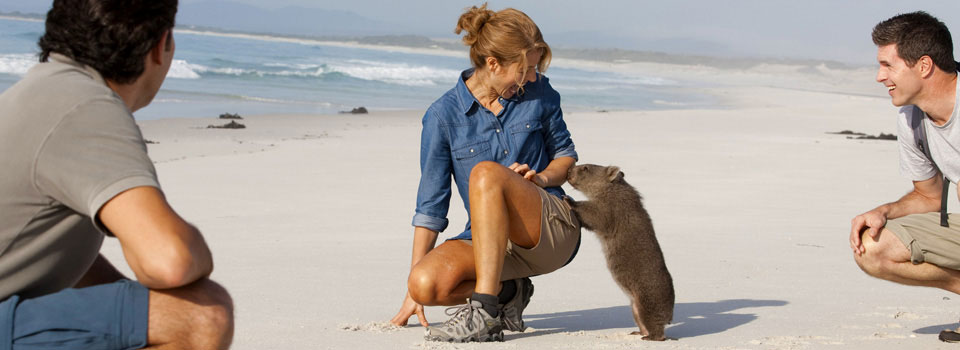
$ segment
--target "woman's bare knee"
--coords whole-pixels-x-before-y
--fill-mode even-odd
[[[234,328],[233,303],[229,293],[220,285],[208,279],[203,279],[183,287],[150,292],[150,300],[148,341],[149,345],[180,344],[185,348],[204,349],[223,349],[228,348],[232,340]]]
[[[411,272],[408,281],[408,290],[412,299],[422,305],[436,305],[436,277],[435,273],[430,272],[425,269],[415,267]]]
[[[504,166],[498,163],[490,161],[482,161],[473,167],[470,174],[469,185],[472,190],[485,189],[502,184],[502,176],[507,173]]]

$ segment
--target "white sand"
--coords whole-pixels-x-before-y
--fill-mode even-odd
[[[386,323],[397,311],[404,295],[413,229],[409,224],[413,214],[419,169],[420,111],[324,116],[254,116],[242,120],[247,130],[203,129],[222,120],[170,119],[141,122],[145,138],[160,143],[149,145],[164,189],[177,211],[201,228],[214,251],[216,266],[213,278],[229,288],[237,304],[235,349],[597,349],[922,349],[953,348],[936,340],[939,329],[957,326],[960,296],[934,289],[901,286],[867,277],[855,266],[847,243],[851,217],[904,194],[910,183],[899,175],[896,142],[858,141],[824,133],[848,129],[872,134],[895,132],[895,112],[871,71],[798,73],[791,67],[762,67],[744,72],[658,65],[657,72],[679,79],[697,77],[721,82],[704,90],[723,97],[731,107],[714,110],[636,111],[566,114],[583,163],[618,164],[645,197],[675,283],[677,295],[674,323],[666,333],[679,340],[660,343],[643,342],[628,334],[634,327],[627,300],[609,276],[596,238],[586,230],[579,255],[570,265],[554,273],[533,278],[537,290],[525,314],[530,331],[506,334],[506,342],[494,344],[450,344],[423,342],[423,327],[394,328]],[[458,198],[451,202],[450,228],[442,239],[458,232],[466,219]],[[112,261],[123,259],[114,239],[107,242],[105,252]],[[442,322],[447,318],[440,306],[427,309],[429,322]]]

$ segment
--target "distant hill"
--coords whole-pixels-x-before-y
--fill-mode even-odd
[[[286,8],[274,11],[227,1],[207,1],[193,4],[182,4],[178,16],[178,27],[205,31],[267,35],[330,41],[353,42],[364,44],[453,50],[462,51],[466,49],[459,40],[434,39],[418,35],[404,35],[402,30],[396,29],[397,25],[370,20],[350,12],[295,8]],[[822,65],[832,69],[851,69],[859,66],[828,60],[758,57],[722,57],[704,54],[674,54],[655,51],[603,48],[608,42],[596,42],[592,45],[582,43],[590,33],[568,32],[556,36],[560,38],[570,36],[567,40],[552,40],[554,57],[605,62],[648,62],[687,65],[700,65],[728,69],[746,69],[764,64],[780,64],[813,67]],[[0,16],[42,20],[45,16],[38,14],[0,11]],[[298,20],[279,20],[282,18],[301,18]],[[282,25],[273,22],[287,22]],[[621,44],[629,41],[624,39]]]
[[[353,12],[332,10],[326,10],[298,7],[288,7],[274,10],[228,1],[205,1],[194,3],[182,3],[178,12],[178,24],[220,28],[234,31],[317,36],[370,36],[396,33],[403,26],[369,19]]]
[[[44,20],[46,15],[34,13],[22,13],[18,11],[6,12],[0,11],[0,16],[3,16],[16,18],[36,20]]]

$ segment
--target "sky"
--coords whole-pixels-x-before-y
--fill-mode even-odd
[[[875,61],[876,49],[870,40],[870,31],[877,22],[899,13],[923,10],[936,16],[953,30],[955,39],[960,37],[960,0],[929,0],[923,1],[883,0],[860,1],[840,0],[679,0],[659,1],[637,0],[520,0],[508,1],[490,0],[489,7],[495,9],[513,7],[524,11],[538,24],[548,43],[558,47],[599,47],[732,57],[762,57],[833,60],[847,63],[870,64]],[[440,38],[456,39],[452,29],[464,8],[481,4],[475,1],[451,0],[411,0],[399,1],[365,0],[336,1],[320,0],[229,0],[274,11],[290,6],[352,12],[369,19],[387,24],[396,31],[388,34],[412,34]],[[34,0],[4,0],[0,5],[0,11],[45,12],[51,2]],[[181,0],[181,6],[200,3],[209,0]]]

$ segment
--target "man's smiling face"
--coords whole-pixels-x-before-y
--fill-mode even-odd
[[[915,104],[913,100],[917,95],[921,87],[921,78],[916,65],[912,67],[898,55],[896,44],[891,44],[878,47],[878,53],[877,58],[879,65],[876,81],[882,84],[888,89],[888,93],[891,97],[893,105],[900,106]]]

